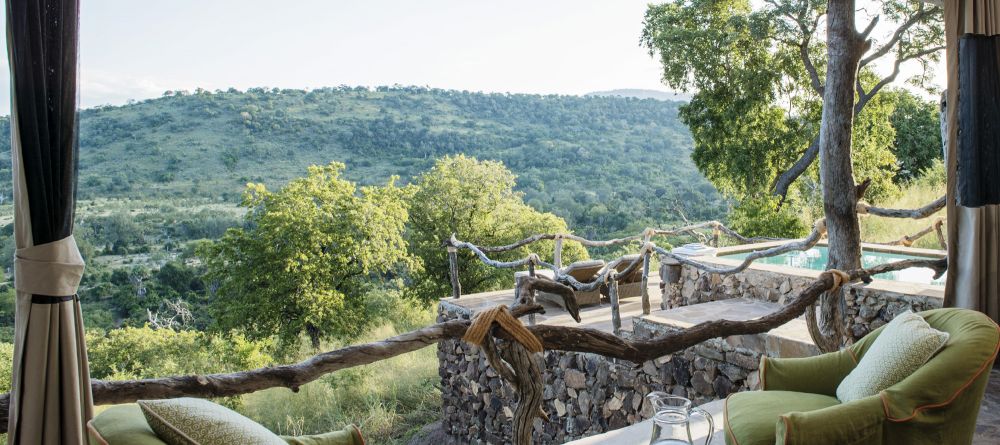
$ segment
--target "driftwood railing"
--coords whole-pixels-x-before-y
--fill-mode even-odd
[[[592,240],[570,234],[541,234],[532,236],[504,246],[479,246],[469,242],[458,240],[454,235],[446,242],[453,298],[461,298],[461,284],[458,272],[458,250],[463,249],[471,251],[481,262],[492,267],[508,269],[527,269],[529,277],[534,278],[538,267],[543,267],[551,270],[553,280],[580,292],[594,291],[606,285],[610,304],[613,330],[617,336],[621,331],[620,303],[618,296],[619,277],[632,274],[637,267],[641,267],[641,302],[643,315],[652,313],[648,287],[651,256],[655,252],[662,259],[670,259],[678,263],[689,265],[714,273],[727,274],[736,273],[746,269],[757,259],[795,251],[807,250],[820,241],[826,230],[823,220],[818,220],[809,235],[801,240],[791,240],[784,244],[753,252],[738,265],[729,267],[711,265],[692,260],[657,246],[651,239],[655,236],[668,236],[694,233],[700,230],[712,230],[714,243],[717,247],[721,233],[743,243],[749,243],[780,240],[780,238],[743,236],[717,221],[710,221],[672,229],[658,229],[648,228],[638,235],[608,240]],[[564,240],[575,241],[586,247],[607,247],[641,241],[637,258],[624,269],[619,271],[609,265],[590,281],[582,282],[562,271],[562,244]],[[489,257],[488,253],[499,253],[508,252],[544,240],[554,241],[553,262],[545,262],[537,253],[530,253],[522,258],[509,261],[500,261]],[[529,324],[535,324],[534,315],[529,315]]]
[[[235,396],[282,386],[296,392],[303,385],[335,371],[368,364],[420,349],[442,341],[462,339],[471,324],[470,320],[450,320],[375,342],[351,346],[319,354],[297,363],[225,374],[193,375],[122,381],[92,380],[92,387],[95,405],[127,403],[142,399],[189,397],[210,398]],[[596,329],[539,325],[526,327],[542,342],[544,349],[591,353],[639,363],[682,350],[712,338],[762,333],[784,324],[811,308],[821,294],[832,288],[836,282],[832,273],[825,272],[781,309],[758,319],[745,321],[715,320],[647,340],[628,340]],[[907,260],[847,272],[851,282],[881,273],[915,267],[933,268],[939,277],[947,268],[947,260]],[[573,296],[569,287],[548,280],[530,279],[522,283],[522,294],[530,294],[537,289]],[[8,394],[0,394],[0,433],[6,432],[10,398]],[[516,317],[545,311],[540,305],[523,304],[511,310]],[[492,329],[492,336],[503,341],[510,340],[510,336],[500,327]],[[521,445],[529,442],[517,441]]]
[[[667,259],[711,273],[732,274],[743,271],[758,259],[775,256],[794,251],[803,251],[814,247],[826,233],[825,221],[821,219],[815,222],[811,231],[806,237],[752,252],[738,265],[729,267],[703,263],[659,247],[651,240],[655,236],[673,236],[687,234],[701,235],[701,239],[709,239],[698,230],[712,230],[712,245],[718,247],[721,234],[727,236],[741,244],[784,240],[780,238],[762,237],[746,237],[716,221],[710,221],[687,225],[674,229],[660,229],[648,228],[638,235],[608,240],[592,240],[572,234],[539,234],[502,246],[481,246],[457,239],[455,235],[445,242],[450,266],[449,271],[453,298],[460,298],[462,294],[458,263],[458,250],[465,249],[471,251],[479,260],[488,266],[509,269],[527,268],[529,277],[536,277],[537,267],[543,267],[552,270],[552,280],[568,286],[576,291],[587,292],[606,286],[610,305],[613,330],[617,336],[621,331],[620,303],[618,297],[618,277],[632,273],[636,267],[642,267],[641,284],[642,315],[649,315],[651,311],[648,288],[650,257],[655,252],[661,259]],[[607,247],[640,241],[639,257],[624,270],[618,271],[611,267],[607,267],[591,281],[581,282],[562,272],[562,248],[564,240],[576,241],[585,247]],[[925,206],[917,209],[895,209],[875,207],[862,202],[858,203],[857,214],[894,218],[924,219],[945,207],[945,200],[943,196]],[[509,252],[545,240],[554,241],[553,259],[551,263],[542,260],[537,253],[530,253],[523,258],[510,261],[500,261],[490,258],[488,254]],[[945,219],[939,217],[932,225],[912,235],[904,235],[901,239],[877,244],[911,246],[916,240],[935,230],[940,244],[945,249],[946,243],[942,228]],[[534,315],[529,315],[529,325],[535,323]],[[813,325],[810,332],[819,332]]]

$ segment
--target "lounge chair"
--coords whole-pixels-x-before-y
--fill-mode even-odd
[[[643,270],[640,256],[636,254],[631,254],[620,257],[608,264],[605,268],[612,268],[620,273],[625,270],[636,260],[640,261],[639,265],[627,274],[618,276],[618,298],[621,299],[642,296],[642,276]],[[605,287],[601,294],[608,295]]]
[[[585,260],[575,262],[565,267],[561,271],[562,274],[571,276],[578,281],[585,283],[592,281],[597,274],[605,265],[604,260]],[[575,295],[580,306],[598,304],[601,302],[601,296],[599,288],[591,291],[576,291]],[[562,305],[562,298],[556,295],[543,292],[536,292],[536,300],[553,302]]]

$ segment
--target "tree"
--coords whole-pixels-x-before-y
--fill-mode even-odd
[[[514,191],[516,177],[502,163],[495,161],[481,161],[461,155],[440,158],[432,168],[414,179],[414,190],[410,214],[409,233],[410,249],[422,264],[414,274],[413,293],[422,301],[434,301],[451,294],[447,254],[442,243],[454,233],[459,239],[479,245],[503,245],[540,233],[568,233],[566,222],[551,213],[542,213],[525,204],[520,193]],[[470,293],[513,286],[513,272],[484,265],[471,252],[461,251],[459,255],[459,272],[464,292]],[[552,260],[553,242],[548,241],[533,244],[504,255],[496,255],[500,259],[522,258],[530,252],[535,252],[548,261]],[[585,249],[576,242],[565,242],[562,253],[564,264],[587,257]]]
[[[807,135],[810,142],[795,161],[775,169],[733,169],[736,177],[780,172],[773,181],[773,193],[785,198],[792,183],[810,168],[818,153],[823,208],[829,239],[829,268],[848,270],[860,267],[860,230],[855,208],[872,182],[855,183],[856,161],[871,156],[854,156],[872,148],[862,142],[870,131],[854,131],[863,119],[865,109],[884,87],[897,80],[904,62],[915,60],[925,64],[938,58],[943,38],[941,8],[921,1],[890,0],[865,4],[866,26],[858,32],[856,1],[766,0],[763,8],[752,10],[749,0],[678,0],[670,4],[649,6],[643,38],[651,52],[660,54],[666,68],[664,78],[671,85],[699,87],[690,106],[681,111],[686,115],[699,103],[711,119],[710,137],[699,139],[699,129],[693,129],[697,151],[700,146],[718,143],[718,152],[737,156],[745,144],[754,148],[780,135]],[[825,295],[821,300],[821,324],[814,338],[822,350],[836,349],[843,335],[839,295]],[[746,121],[756,122],[787,103],[788,113],[764,131],[745,131]],[[891,55],[891,72],[880,77],[873,65]],[[701,79],[714,73],[728,74],[722,81]],[[670,66],[674,61],[689,58],[695,60],[675,69]],[[827,36],[825,45],[816,43],[816,35],[825,29]],[[748,79],[748,85],[728,86],[725,81]],[[825,65],[813,63],[825,48]],[[783,159],[755,153],[754,159]],[[740,45],[751,45],[740,55]],[[878,26],[883,17],[889,26]],[[777,149],[785,156],[787,148]]]
[[[253,340],[276,335],[286,344],[294,343],[304,331],[315,349],[323,338],[347,339],[362,333],[371,321],[365,309],[364,295],[374,278],[385,277],[409,261],[403,232],[407,217],[405,190],[394,186],[395,177],[382,187],[362,187],[359,194],[354,184],[341,178],[344,165],[336,162],[325,166],[310,166],[306,177],[293,180],[277,192],[270,192],[261,184],[247,184],[242,204],[248,211],[242,228],[229,229],[221,239],[203,249],[209,279],[218,285],[212,307],[216,330],[240,330]]]
[[[895,139],[893,144],[895,155],[899,163],[899,170],[896,177],[897,181],[901,181],[914,179],[923,171],[931,167],[935,160],[943,159],[938,104],[901,89],[883,92],[890,97],[896,107],[889,118],[896,131]]]
[[[755,8],[749,0],[678,0],[649,7],[644,23],[643,44],[662,61],[665,82],[681,90],[696,89],[690,104],[681,109],[682,120],[691,127],[695,145],[693,158],[700,169],[722,191],[738,199],[757,199],[770,192],[783,200],[816,188],[804,183],[797,192],[792,186],[804,173],[814,181],[819,171],[812,167],[819,152],[819,135],[825,89],[822,79],[828,65],[821,56],[827,48],[820,35],[828,28],[825,0],[767,0]],[[866,7],[884,18],[884,24],[874,17],[863,38],[868,42],[855,69],[851,98],[856,152],[869,163],[852,166],[861,177],[872,179],[868,192],[878,196],[889,196],[895,189],[893,182],[895,158],[881,141],[892,128],[885,116],[889,109],[875,110],[879,92],[899,76],[901,64],[913,60],[924,63],[937,59],[942,39],[939,7],[926,6],[922,1],[866,2]],[[875,64],[891,64],[892,72],[880,76]]]

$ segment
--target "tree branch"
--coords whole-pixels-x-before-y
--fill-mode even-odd
[[[942,11],[939,7],[935,6],[929,9],[922,9],[923,5],[921,2],[921,9],[908,20],[902,24],[896,29],[888,42],[866,57],[862,58],[859,64],[859,69],[867,65],[888,53],[894,47],[898,44],[906,32],[915,25],[924,19]]]
[[[806,171],[816,158],[819,152],[819,137],[818,133],[811,144],[798,160],[787,170],[780,174],[775,180],[772,192],[772,196],[780,196],[782,203],[786,197],[791,184]]]
[[[922,219],[930,216],[945,207],[947,196],[943,196],[930,203],[920,208],[914,209],[894,209],[874,207],[862,202],[858,203],[857,213],[861,214],[867,214],[884,217],[901,218]]]

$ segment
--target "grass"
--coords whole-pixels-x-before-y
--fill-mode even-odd
[[[435,421],[439,418],[441,403],[438,379],[436,347],[430,346],[420,350],[368,365],[336,372],[304,386],[296,393],[281,388],[267,390],[245,396],[239,411],[277,433],[284,435],[312,434],[338,430],[352,423],[359,426],[369,443],[386,444],[402,444],[424,425]],[[413,316],[375,329],[358,342],[378,340],[434,323],[434,309],[415,309]],[[343,345],[324,345],[324,350],[334,349]]]
[[[943,217],[946,212],[942,209],[930,217],[918,220],[869,216],[862,216],[860,220],[862,241],[884,243],[897,240],[906,235],[912,235],[934,223],[937,217]],[[920,177],[912,181],[903,187],[900,196],[891,202],[879,203],[879,207],[891,208],[912,209],[922,207],[942,196],[945,192],[944,173],[941,164],[937,163]],[[916,241],[912,246],[933,249],[942,249],[936,234],[931,232]]]

